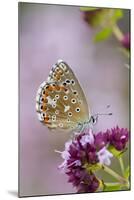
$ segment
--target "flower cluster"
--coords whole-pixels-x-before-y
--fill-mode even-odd
[[[94,28],[97,27],[100,29],[100,32],[96,32],[98,33],[94,36],[94,41],[102,41],[108,38],[113,34],[120,43],[125,49],[129,51],[130,49],[130,34],[129,32],[124,34],[118,25],[118,21],[122,18],[124,14],[122,9],[115,9],[97,8],[86,8],[88,9],[81,8],[82,10],[83,18],[85,22],[89,25]]]
[[[99,17],[102,12],[103,14],[103,9],[95,9],[97,10],[89,11],[91,10],[84,12],[83,13],[83,17],[86,22],[91,26],[96,26],[96,18],[98,18]]]
[[[117,149],[119,151],[123,151],[125,148],[129,138],[129,133],[127,129],[121,128],[121,130],[118,126],[115,128],[111,129],[111,131],[109,135],[110,137],[110,144],[114,146],[116,150]]]
[[[101,182],[96,176],[95,173],[97,166],[108,165],[112,164],[111,163],[111,159],[113,156],[108,147],[113,146],[116,150],[120,151],[124,150],[128,141],[128,130],[122,128],[121,130],[117,125],[117,127],[107,131],[103,133],[104,132],[100,132],[97,134],[93,134],[91,128],[89,132],[85,131],[78,135],[75,135],[74,139],[69,141],[65,143],[65,149],[61,154],[62,158],[64,159],[63,163],[59,166],[59,169],[69,177],[68,182],[72,182],[73,186],[77,188],[77,192],[94,192],[98,190]]]
[[[121,42],[123,47],[129,50],[130,48],[130,34],[128,33],[126,34],[125,34]]]

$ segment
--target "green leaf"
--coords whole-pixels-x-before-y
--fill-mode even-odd
[[[108,39],[109,37],[112,33],[112,29],[109,27],[105,27],[107,28],[102,29],[100,32],[95,35],[94,40],[96,42],[98,42]]]
[[[98,8],[86,7],[80,7],[80,10],[83,11],[94,11],[98,9],[100,8]]]
[[[129,166],[125,169],[124,176],[124,177],[128,179],[130,175],[130,166]]]
[[[112,21],[117,22],[117,20],[121,19],[123,16],[123,11],[120,9],[114,9],[114,13],[112,17]]]
[[[115,157],[119,157],[122,156],[123,153],[126,152],[127,148],[125,150],[121,151],[116,150],[114,146],[110,145],[109,145],[108,149]]]
[[[103,191],[116,191],[121,190],[121,185],[118,183],[103,183],[104,186]]]

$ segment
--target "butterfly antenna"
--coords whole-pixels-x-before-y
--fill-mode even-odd
[[[114,113],[110,112],[108,113],[98,113],[96,114],[97,116],[102,115],[107,115],[105,116],[109,115],[109,116],[113,114]],[[109,109],[111,106],[109,103],[106,107],[106,109]]]
[[[96,114],[97,116],[102,115],[112,115],[114,113],[98,113]]]

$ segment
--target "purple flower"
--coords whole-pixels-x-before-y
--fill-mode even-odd
[[[128,130],[123,128],[119,128],[117,125],[116,128],[111,129],[110,136],[110,144],[114,146],[118,151],[121,151],[125,149],[127,143],[129,138],[129,134]]]
[[[68,182],[72,183],[74,187],[76,187],[78,193],[87,192],[94,192],[99,188],[100,184],[100,183],[99,179],[95,176],[94,172],[99,166],[104,165],[110,165],[111,163],[111,159],[113,155],[108,149],[109,145],[111,145],[118,150],[123,150],[126,146],[127,141],[128,143],[128,130],[126,129],[121,128],[121,129],[117,126],[117,127],[112,129],[105,132],[100,132],[97,134],[93,134],[92,130],[86,130],[80,134],[75,135],[73,139],[65,143],[65,149],[61,154],[61,155],[64,160],[62,164],[58,168],[62,170],[62,172],[68,175]]]
[[[83,164],[86,162],[92,164],[94,164],[98,162],[98,158],[96,148],[94,144],[94,138],[93,134],[91,138],[91,133],[83,133],[81,134],[77,136],[76,136],[74,140],[70,146],[68,151],[70,155],[70,159],[68,161],[69,166],[72,162],[72,165],[76,160],[81,162]]]
[[[99,150],[101,149],[109,143],[109,138],[110,140],[109,136],[109,132],[107,131],[108,132],[103,132],[105,133],[101,132],[97,133],[95,136],[95,145],[98,151]]]
[[[127,48],[125,49],[130,49],[130,34],[128,33],[126,34],[125,34],[121,42],[123,47]]]
[[[90,175],[88,174],[85,175],[84,180],[84,181],[79,184],[78,188],[77,193],[81,193],[90,192],[94,192],[99,188],[100,182],[92,172]]]
[[[81,133],[80,135],[76,135],[73,140],[71,140],[65,144],[65,150],[61,153],[62,157],[64,160],[62,164],[59,167],[62,171],[63,172],[68,175],[68,182],[72,182],[73,186],[77,188],[77,192],[94,192],[98,189],[99,185],[99,181],[91,170],[87,170],[85,166],[87,163],[89,166],[93,166],[101,161],[102,164],[104,160],[104,164],[108,159],[108,162],[110,162],[109,159],[108,150],[105,151],[104,150],[102,154],[99,150],[101,150],[96,145],[100,138],[96,136],[94,136],[91,130],[87,133]],[[105,138],[105,142],[104,142],[106,145],[106,137],[102,138],[101,136],[101,141]],[[105,156],[106,153],[106,158]]]
[[[103,147],[97,154],[98,155],[99,161],[101,164],[110,165],[111,163],[110,157],[111,159],[113,156],[113,154],[109,152],[106,148],[107,147]]]

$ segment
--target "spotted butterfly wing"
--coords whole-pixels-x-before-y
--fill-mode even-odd
[[[89,111],[86,99],[82,89],[78,81],[70,67],[69,67],[67,63],[66,63],[61,60],[59,60],[52,68],[48,77],[47,81],[42,83],[39,88],[37,92],[36,101],[36,109],[38,113],[38,117],[41,122],[45,124],[48,128],[53,129],[57,129],[57,128],[66,130],[71,131],[75,130],[80,131],[84,125],[84,123],[90,122],[89,121]]]

